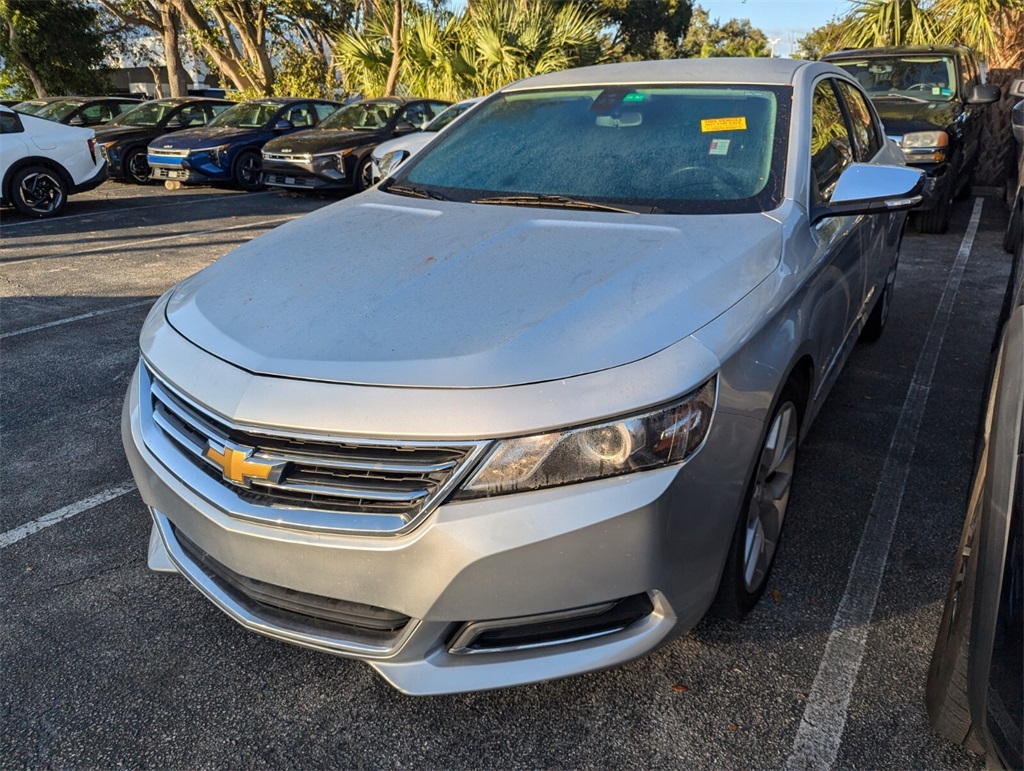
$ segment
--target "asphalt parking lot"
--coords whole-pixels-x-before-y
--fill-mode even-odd
[[[710,620],[647,658],[614,670],[503,691],[430,698],[403,697],[364,665],[255,636],[236,626],[179,577],[153,574],[145,566],[150,520],[132,483],[118,434],[121,402],[137,357],[137,334],[151,303],[172,284],[278,224],[333,202],[329,199],[207,189],[138,188],[111,183],[72,199],[63,217],[43,222],[0,211],[0,646],[0,767],[322,768],[403,767],[695,767],[982,768],[983,761],[933,734],[924,711],[924,681],[967,498],[975,436],[995,327],[1010,261],[1000,246],[1007,213],[996,197],[958,202],[950,234],[906,236],[893,315],[880,342],[857,347],[801,449],[785,534],[765,599],[743,623]]]

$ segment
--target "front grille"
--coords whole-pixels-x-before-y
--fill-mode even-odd
[[[386,531],[406,530],[428,514],[461,481],[487,443],[443,444],[417,442],[399,443],[319,437],[253,430],[235,426],[199,407],[148,373],[152,423],[195,467],[251,507],[377,516],[400,522],[400,527],[387,526]],[[226,469],[206,453],[227,455],[227,448],[244,455],[246,463],[274,469],[263,478],[237,474],[235,480],[226,479]]]
[[[151,166],[151,177],[161,179],[183,179],[188,177],[188,172],[180,169],[157,166]]]
[[[264,180],[266,184],[273,185],[278,185],[294,187],[307,187],[312,188],[315,184],[315,180],[312,176],[296,175],[287,175],[278,173],[266,172]]]
[[[381,645],[393,640],[408,624],[411,618],[397,612],[371,605],[351,602],[294,590],[241,575],[216,560],[172,526],[173,537],[193,562],[225,592],[255,615],[303,631],[323,632],[367,643]]]

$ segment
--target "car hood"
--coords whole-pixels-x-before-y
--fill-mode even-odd
[[[763,214],[712,216],[631,215],[413,200],[372,190],[289,223],[245,245],[179,285],[169,299],[165,317],[180,334],[213,355],[254,373],[343,383],[417,387],[493,387],[561,379],[622,365],[651,355],[696,331],[741,299],[777,267],[781,249],[782,226]]]
[[[137,138],[142,138],[148,135],[157,136],[164,132],[163,130],[150,127],[136,127],[126,126],[124,127],[99,127],[95,129],[95,134],[97,142],[103,143],[118,140]]]
[[[376,158],[382,158],[387,153],[404,150],[410,154],[414,154],[420,150],[433,139],[437,137],[439,132],[417,132],[413,134],[396,138],[383,143],[374,148],[373,155]]]
[[[264,133],[264,129],[225,127],[211,127],[208,126],[182,130],[169,135],[159,137],[154,143],[154,149],[189,149],[207,147],[213,144],[226,144],[249,139]]]
[[[264,152],[289,154],[330,152],[377,141],[385,134],[380,131],[355,131],[339,129],[308,129],[272,140],[263,147]]]
[[[887,135],[899,136],[912,131],[947,130],[963,109],[958,101],[931,103],[922,103],[899,99],[875,99],[873,103],[884,125]]]

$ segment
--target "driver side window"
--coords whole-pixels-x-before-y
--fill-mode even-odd
[[[821,204],[829,202],[840,175],[854,160],[851,138],[831,80],[825,80],[817,84],[813,93],[811,137],[811,173],[810,188],[812,203]]]

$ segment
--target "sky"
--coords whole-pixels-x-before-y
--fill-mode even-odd
[[[724,22],[732,18],[749,19],[754,27],[760,28],[770,40],[778,39],[775,51],[776,55],[788,56],[799,39],[809,31],[826,23],[836,16],[845,15],[851,4],[846,0],[695,0],[695,5],[700,5],[709,12],[710,18]]]

